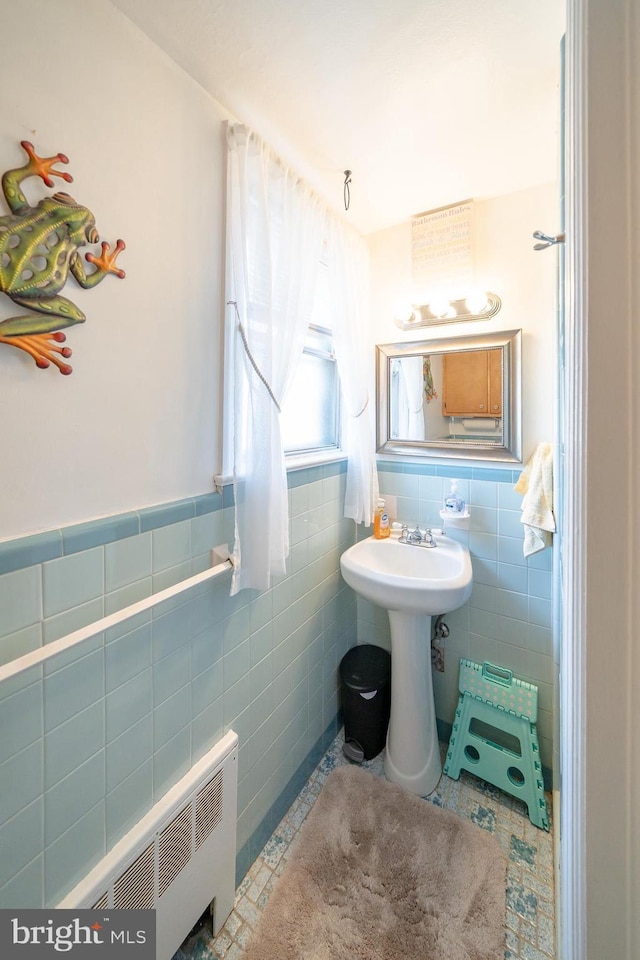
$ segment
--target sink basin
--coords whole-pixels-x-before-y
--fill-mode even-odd
[[[377,540],[371,537],[352,546],[341,556],[341,567],[343,578],[357,593],[374,603],[387,609],[434,615],[447,613],[463,605],[470,596],[472,587],[472,569],[468,550],[461,544],[448,538],[435,536],[437,546],[433,548],[406,544],[393,539]]]
[[[391,683],[391,709],[383,770],[388,779],[421,796],[426,796],[435,789],[442,773],[436,722],[431,661],[431,616],[447,613],[463,605],[472,592],[472,570],[469,552],[465,546],[446,537],[436,536],[436,548],[405,544],[390,538],[386,540],[366,539],[349,548],[341,557],[341,570],[345,582],[364,598],[387,609],[390,623],[392,664]]]

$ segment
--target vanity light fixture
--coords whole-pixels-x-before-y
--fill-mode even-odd
[[[500,297],[496,294],[487,292],[483,293],[474,292],[466,298],[457,300],[447,301],[439,299],[425,305],[411,307],[401,315],[396,315],[395,320],[396,326],[403,330],[435,324],[457,322],[484,320],[490,319],[498,313],[502,305]]]

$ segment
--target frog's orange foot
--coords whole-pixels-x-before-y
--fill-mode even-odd
[[[90,253],[85,254],[86,260],[96,266],[97,269],[105,273],[112,273],[122,279],[126,276],[125,272],[116,266],[116,260],[121,251],[127,247],[122,239],[118,239],[112,251],[108,242],[101,243],[102,252],[99,258]]]
[[[13,336],[0,336],[0,342],[20,349],[34,358],[37,368],[46,369],[52,363],[58,368],[61,374],[68,375],[72,373],[72,367],[60,358],[69,359],[73,351],[68,347],[60,347],[55,345],[66,342],[66,335],[59,331],[54,333]]]
[[[33,144],[28,141],[21,141],[21,145],[29,157],[29,165],[31,169],[31,174],[41,177],[47,187],[53,187],[54,183],[51,177],[55,176],[65,180],[67,182],[73,182],[73,178],[70,174],[52,169],[54,164],[59,162],[67,164],[69,161],[65,154],[59,153],[52,157],[46,158],[42,158],[36,155]]]

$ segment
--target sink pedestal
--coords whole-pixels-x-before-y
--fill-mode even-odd
[[[436,724],[431,662],[431,616],[448,613],[462,606],[469,598],[472,588],[472,567],[468,549],[456,541],[439,535],[434,538],[437,549],[404,543],[397,539],[377,540],[372,537],[357,542],[341,555],[341,569],[345,582],[367,600],[388,610],[391,629],[392,663],[391,707],[384,772],[389,779],[418,795],[426,796],[435,789],[442,772]]]
[[[431,619],[430,615],[389,610],[392,651],[391,705],[384,769],[387,778],[420,796],[426,796],[434,790],[442,773],[442,768],[436,723],[431,661]]]

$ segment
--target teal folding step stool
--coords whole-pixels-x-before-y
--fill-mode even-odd
[[[459,678],[460,695],[443,771],[453,779],[458,779],[462,768],[523,801],[527,805],[530,821],[538,827],[549,831],[549,826],[536,728],[538,687],[514,677],[511,671],[487,662],[480,664],[461,658]]]

